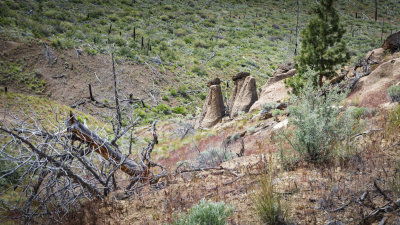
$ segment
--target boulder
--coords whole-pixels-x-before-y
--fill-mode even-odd
[[[389,36],[387,38],[384,43],[382,47],[384,50],[388,50],[392,52],[392,53],[400,51],[400,30],[399,32],[392,34]]]
[[[195,129],[202,128],[210,128],[217,124],[217,123],[221,121],[221,120],[225,114],[225,108],[223,100],[223,98],[220,85],[211,85],[209,89],[209,92],[205,102],[203,106],[202,112],[195,125]]]
[[[283,80],[290,77],[294,76],[296,73],[296,69],[295,71],[294,66],[287,66],[289,67],[284,67],[278,68],[278,69],[273,75],[266,83],[263,87],[260,96],[260,98],[254,103],[250,109],[250,113],[251,112],[258,109],[259,111],[265,103],[272,102],[281,102],[285,101],[285,99],[289,97],[287,88],[286,88],[284,83]]]
[[[221,80],[218,78],[216,78],[212,80],[207,83],[208,88],[209,87],[213,85],[220,85],[221,84]]]
[[[396,58],[382,63],[367,76],[363,77],[358,81],[348,99],[348,101],[355,101],[359,102],[359,105],[365,107],[376,107],[380,105],[390,101],[387,93],[387,89],[400,81],[400,58]]]
[[[232,77],[232,80],[235,81],[245,78],[248,76],[250,76],[250,73],[248,72],[241,72]]]
[[[368,52],[365,58],[367,60],[372,60],[376,62],[379,62],[383,60],[385,56],[385,49],[381,48],[379,48]]]
[[[258,99],[256,83],[255,78],[253,77],[248,73],[239,73],[231,79],[234,80],[234,85],[228,104],[229,112],[231,117],[236,117],[240,111],[248,112],[250,108]]]

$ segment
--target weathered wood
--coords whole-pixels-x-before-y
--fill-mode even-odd
[[[88,86],[89,90],[89,93],[90,97],[89,97],[91,101],[95,101],[95,100],[92,93],[92,87],[90,83]]]
[[[121,170],[131,176],[139,175],[143,172],[142,168],[136,163],[130,159],[127,159],[123,154],[118,151],[114,150],[112,146],[109,142],[104,140],[84,126],[84,125],[79,122],[71,112],[70,114],[70,118],[68,121],[68,130],[75,134],[76,136],[75,138],[84,143],[89,144],[92,150],[99,154],[105,159],[117,165],[122,163]]]

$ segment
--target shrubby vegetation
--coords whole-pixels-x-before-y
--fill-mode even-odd
[[[354,147],[351,136],[355,135],[357,122],[354,118],[352,112],[341,107],[340,103],[345,97],[347,93],[338,93],[339,89],[325,86],[321,89],[314,89],[312,84],[309,82],[299,96],[293,96],[289,108],[289,119],[290,123],[293,127],[293,131],[289,134],[285,134],[283,142],[291,146],[287,149],[281,144],[281,159],[284,164],[293,163],[293,159],[289,159],[288,154],[282,153],[282,151],[293,150],[297,153],[297,157],[301,160],[317,164],[332,162],[334,158],[345,159],[354,151]]]
[[[388,91],[389,97],[390,97],[392,102],[400,102],[400,85],[394,85],[389,88],[388,87]]]
[[[197,205],[193,206],[187,214],[183,214],[181,217],[176,219],[173,224],[176,225],[224,225],[227,223],[227,219],[232,215],[234,210],[232,206],[228,206],[222,202],[207,202],[203,200]]]
[[[222,148],[210,148],[209,150],[201,152],[200,155],[197,160],[199,167],[210,167],[217,166],[222,163],[229,160],[234,157],[233,153],[232,153],[226,149]]]
[[[269,224],[274,225],[285,224],[288,214],[288,206],[282,203],[282,200],[280,195],[276,193],[275,183],[274,182],[273,175],[274,171],[272,167],[272,162],[270,159],[269,169],[267,173],[262,175],[259,183],[260,187],[253,197],[252,199],[255,211],[262,224]]]

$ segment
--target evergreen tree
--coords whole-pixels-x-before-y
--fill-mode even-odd
[[[298,73],[295,77],[290,78],[285,81],[286,85],[292,88],[295,95],[302,88],[308,79],[312,79],[315,86],[317,85],[322,86],[322,77],[330,78],[336,75],[335,71],[335,67],[340,64],[343,64],[349,60],[349,54],[346,48],[346,45],[342,38],[345,32],[344,26],[340,24],[339,16],[334,7],[335,0],[320,0],[317,5],[313,8],[314,16],[308,23],[305,29],[301,33],[302,39],[300,53],[295,59],[296,68]],[[318,76],[314,77],[305,77],[305,72],[310,69],[318,72]]]

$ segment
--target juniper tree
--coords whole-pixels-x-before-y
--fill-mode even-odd
[[[335,75],[335,67],[348,61],[349,57],[345,42],[342,40],[345,30],[334,7],[335,0],[320,0],[313,9],[314,16],[308,23],[305,29],[301,33],[301,48],[299,54],[295,59],[295,63],[298,75],[287,80],[286,85],[292,88],[294,93],[297,93],[303,86],[306,80],[310,79],[309,77],[305,77],[305,73],[309,68],[319,73],[318,76],[312,78],[314,84],[322,86],[322,77],[330,78]]]

